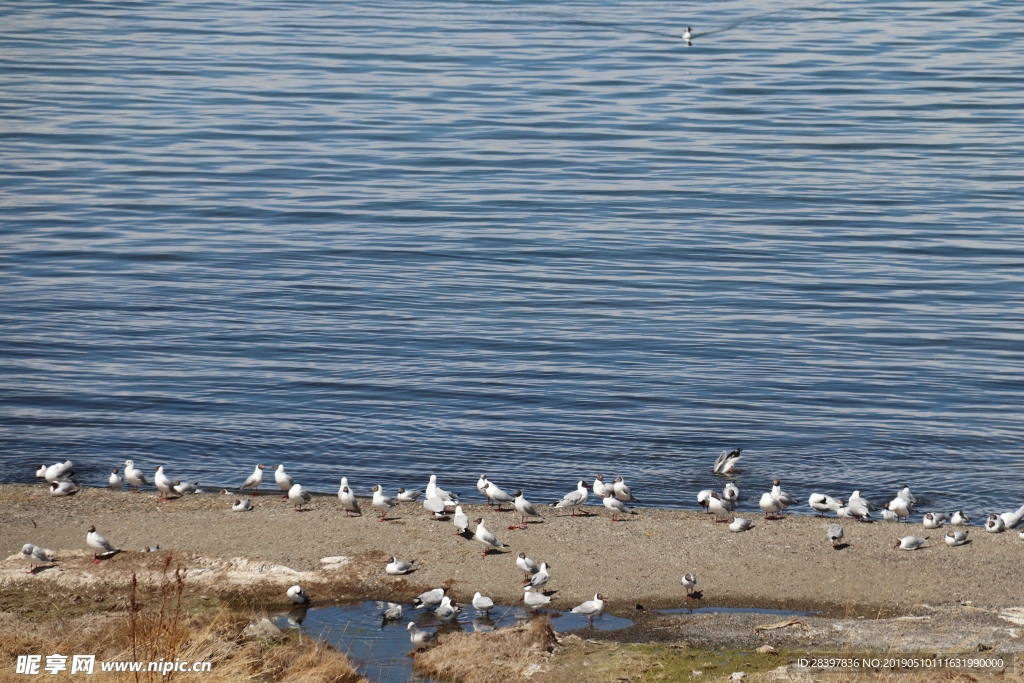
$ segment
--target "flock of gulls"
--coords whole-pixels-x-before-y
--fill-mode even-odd
[[[421,501],[423,508],[437,519],[450,516],[456,534],[482,543],[484,558],[493,550],[507,548],[479,517],[472,521],[476,529],[469,531],[471,521],[460,506],[457,494],[438,487],[436,475],[431,475],[424,490],[399,489],[393,498],[378,484],[369,489],[371,506],[380,514],[379,521],[387,521],[387,514],[400,504]],[[855,491],[846,499],[815,492],[806,500],[809,507],[823,517],[834,512],[838,520],[873,522],[872,512],[888,522],[908,522],[918,502],[906,485],[893,498],[879,508]],[[591,484],[581,480],[575,488],[554,504],[554,508],[568,509],[574,517],[593,492],[611,514],[611,522],[619,521],[620,516],[638,514],[631,504],[640,502],[620,475],[608,484],[600,473]],[[752,529],[754,520],[734,515],[740,492],[734,481],[727,481],[721,492],[707,488],[697,493],[697,503],[736,534]],[[549,606],[554,591],[543,591],[550,579],[549,566],[519,553],[515,565],[525,573],[523,602],[532,612]],[[482,474],[476,487],[489,506],[511,506],[521,520],[508,530],[526,528],[529,518],[544,518],[534,505],[526,499],[520,489],[510,495]],[[948,528],[943,540],[949,547],[969,544],[967,528],[973,520],[961,510],[950,513],[924,512],[922,522],[924,529]],[[49,484],[52,496],[71,496],[80,488],[70,460],[49,466],[39,466],[35,474]],[[440,587],[419,595],[413,602],[414,609],[432,610],[441,622],[452,621],[462,609]],[[758,505],[766,521],[783,518],[787,509],[800,503],[781,488],[781,480],[775,479],[771,489],[761,494]],[[312,500],[311,494],[279,465],[274,470],[274,482],[297,511]],[[162,494],[160,499],[202,492],[198,484],[169,479],[161,465],[154,470],[152,484]],[[135,491],[150,484],[142,470],[128,459],[122,471],[113,467],[107,487],[120,490],[127,484]],[[1024,505],[1014,511],[988,514],[983,530],[994,534],[1018,527],[1024,519]],[[121,551],[90,526],[85,544],[95,552],[93,562],[99,562]],[[27,543],[21,553],[35,571],[38,567],[56,564],[55,552]],[[572,608],[571,612],[587,617],[589,627],[604,611],[607,597],[597,592],[592,599]],[[346,516],[362,515],[361,503],[343,476],[337,495]],[[728,476],[736,474],[742,450],[723,451],[713,465],[713,474]],[[239,488],[257,497],[267,468],[260,463]],[[920,549],[931,537],[908,535],[897,539],[894,548],[910,551]],[[390,575],[403,575],[412,570],[414,562],[392,557],[383,570]],[[829,524],[825,535],[834,548],[843,549],[844,530],[840,523]],[[478,613],[486,615],[495,602],[477,591],[471,602]],[[416,645],[424,644],[434,635],[409,622],[410,640]],[[288,588],[287,597],[297,605],[307,605],[311,599],[299,585]],[[382,604],[384,620],[401,620],[403,611],[399,603]],[[697,577],[689,572],[680,579],[689,599],[696,596]],[[251,498],[236,498],[230,508],[235,511],[253,511]],[[1024,540],[1024,529],[1018,535]]]

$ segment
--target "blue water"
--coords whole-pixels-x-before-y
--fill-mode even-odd
[[[1024,503],[1024,173],[1024,91],[1021,87],[1022,5],[1015,0],[954,3],[936,0],[721,0],[687,5],[643,1],[513,2],[69,2],[12,0],[0,21],[0,481],[33,481],[32,465],[72,458],[83,482],[103,484],[110,467],[127,459],[211,486],[239,485],[256,463],[283,464],[308,488],[332,491],[343,474],[358,486],[422,486],[434,471],[449,488],[470,492],[480,472],[538,502],[552,502],[582,477],[623,475],[646,504],[692,507],[719,450],[744,447],[740,487],[754,499],[778,475],[792,494],[862,492],[880,504],[906,482],[935,509],[1005,510]],[[698,34],[691,48],[676,37],[688,25]]]

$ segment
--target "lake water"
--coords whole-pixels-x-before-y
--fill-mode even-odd
[[[687,5],[643,1],[515,2],[67,2],[14,0],[5,4],[0,53],[0,480],[33,481],[33,465],[72,458],[83,482],[99,484],[125,458],[215,487],[240,484],[256,463],[283,464],[310,489],[333,491],[344,474],[358,487],[423,486],[432,472],[447,486],[470,494],[480,472],[538,502],[553,502],[583,477],[624,475],[644,504],[692,508],[720,449],[744,448],[740,486],[754,500],[776,475],[798,497],[815,490],[846,496],[856,487],[880,504],[906,482],[935,509],[1003,511],[1024,503],[1024,91],[1021,80],[1024,7],[1015,0],[712,1]],[[694,26],[692,47],[677,37]]]

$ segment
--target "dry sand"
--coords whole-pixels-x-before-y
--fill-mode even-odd
[[[766,521],[756,514],[754,529],[737,535],[702,512],[637,508],[640,514],[613,524],[604,508],[589,508],[598,514],[580,518],[540,505],[544,520],[524,530],[509,530],[517,516],[478,505],[464,506],[471,519],[479,516],[510,548],[481,558],[482,544],[456,535],[452,523],[433,519],[418,503],[402,503],[382,524],[366,501],[363,517],[345,518],[336,497],[315,497],[308,512],[296,512],[278,495],[257,496],[254,512],[231,512],[234,497],[211,492],[158,502],[156,494],[88,488],[71,497],[52,497],[43,485],[1,485],[0,490],[0,558],[16,555],[27,542],[56,550],[70,560],[30,576],[20,557],[0,562],[0,585],[70,580],[73,565],[98,580],[122,564],[127,569],[134,553],[121,554],[99,565],[87,564],[85,534],[91,524],[122,549],[137,550],[154,545],[178,551],[194,567],[231,567],[217,559],[246,558],[258,564],[234,563],[243,569],[268,563],[279,567],[261,567],[270,583],[315,582],[326,575],[319,560],[328,556],[347,556],[350,594],[312,594],[318,600],[354,597],[405,599],[423,589],[444,585],[462,601],[478,590],[504,604],[521,602],[523,576],[513,562],[519,551],[550,566],[556,606],[564,610],[600,592],[610,597],[609,611],[629,616],[639,603],[649,609],[688,605],[807,609],[885,617],[910,613],[915,605],[967,604],[988,609],[1024,605],[1024,584],[1020,580],[1024,546],[1017,533],[986,534],[980,527],[971,527],[971,544],[950,548],[942,542],[943,530],[924,530],[920,524],[844,522],[848,547],[833,551],[824,533],[829,521],[794,514],[781,521]],[[405,577],[389,577],[382,570],[389,556],[416,561],[414,572]],[[893,549],[896,539],[907,534],[932,538],[922,550],[910,552]],[[679,579],[686,572],[697,573],[700,601],[688,600]]]

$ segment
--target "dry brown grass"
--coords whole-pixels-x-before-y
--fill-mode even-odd
[[[554,648],[558,641],[547,617],[533,619],[525,625],[504,628],[488,633],[453,633],[440,637],[434,645],[414,656],[414,671],[419,675],[459,683],[503,683],[523,679],[523,674],[533,665],[539,665]]]
[[[181,567],[173,567],[170,556],[165,563],[161,581],[157,585],[143,586],[133,577],[126,603],[120,611],[74,617],[70,619],[29,620],[9,612],[0,612],[0,683],[28,680],[25,676],[15,673],[16,657],[27,654],[44,656],[56,653],[68,655],[68,670],[56,675],[40,672],[48,680],[77,680],[82,676],[70,674],[71,654],[94,654],[97,662],[92,681],[219,683],[256,680],[295,683],[367,683],[343,654],[326,644],[311,638],[289,638],[282,635],[268,640],[244,633],[247,626],[266,615],[252,610],[233,610],[224,608],[211,612],[189,614],[182,609],[182,596],[185,591],[186,573]],[[104,661],[161,661],[208,662],[212,665],[209,672],[101,672],[99,662]]]

